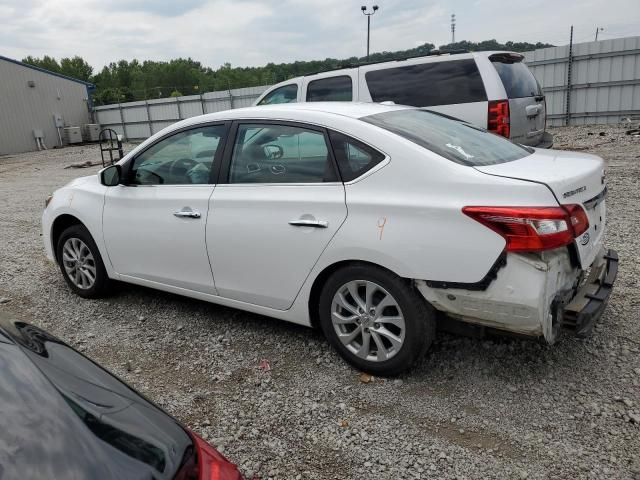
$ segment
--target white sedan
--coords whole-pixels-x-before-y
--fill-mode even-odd
[[[394,375],[412,366],[428,348],[435,335],[437,311],[446,318],[554,341],[563,329],[582,335],[589,333],[607,303],[617,271],[617,254],[603,247],[606,185],[603,160],[589,154],[526,148],[470,125],[433,112],[408,107],[350,103],[310,103],[241,109],[190,118],[158,132],[119,161],[96,175],[76,179],[52,195],[43,214],[43,234],[48,257],[57,262],[70,289],[87,299],[105,294],[113,280],[138,284],[322,329],[329,341],[346,360],[358,368],[378,375]]]

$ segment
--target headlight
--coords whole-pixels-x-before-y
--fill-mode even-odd
[[[47,208],[53,197],[53,195],[49,195],[45,200],[45,208]]]

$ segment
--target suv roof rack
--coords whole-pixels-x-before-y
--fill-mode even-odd
[[[424,54],[413,55],[394,59],[389,59],[357,63],[345,63],[334,69],[316,71],[300,75],[303,77],[324,73],[363,66],[372,65],[383,63],[398,62],[418,58],[431,56],[452,55],[470,53],[470,51],[465,49],[458,49],[456,50],[432,50]]]

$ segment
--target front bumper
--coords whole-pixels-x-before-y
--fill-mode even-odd
[[[584,337],[590,334],[597,320],[601,317],[610,297],[617,274],[619,261],[617,252],[611,249],[600,254],[594,263],[586,280],[569,303],[564,308],[562,312],[562,327],[574,332],[577,336]]]

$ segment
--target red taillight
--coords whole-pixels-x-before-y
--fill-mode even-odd
[[[548,250],[568,245],[578,236],[587,230],[589,223],[584,209],[579,205],[568,205],[560,207],[463,207],[462,212],[501,235],[506,241],[506,250],[514,252],[530,252]]]
[[[230,462],[221,454],[194,432],[188,431],[193,440],[193,450],[189,452],[183,462],[182,466],[174,478],[174,480],[242,480],[242,477],[236,466]]]
[[[509,102],[508,100],[498,100],[496,101],[489,101],[488,106],[488,120],[487,129],[490,131],[507,138],[510,138],[510,125]]]

